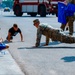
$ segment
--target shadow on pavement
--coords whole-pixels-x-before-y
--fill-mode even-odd
[[[60,48],[65,49],[65,48],[68,49],[75,49],[75,47],[62,47],[64,46],[56,47],[46,47],[42,46],[44,47],[21,47],[17,49],[62,49]]]
[[[64,62],[71,62],[75,61],[75,56],[69,56],[61,58],[61,60],[64,60]]]
[[[3,43],[7,44],[8,43],[12,43],[12,41],[8,42],[9,41],[5,40],[1,43]]]
[[[9,15],[5,15],[4,17],[8,17],[19,18],[29,18],[27,17],[32,18],[36,18],[29,15],[18,16],[12,15],[13,16]],[[39,14],[38,16],[35,17],[37,18],[55,18],[57,16],[49,15],[51,16],[41,17],[40,16]]]

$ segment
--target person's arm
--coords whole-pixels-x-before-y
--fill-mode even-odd
[[[18,32],[20,33],[21,42],[23,42],[23,37],[22,32],[20,28],[18,28]]]
[[[8,34],[7,40],[10,42],[11,38],[11,33],[9,31]]]
[[[41,39],[42,33],[39,27],[37,30],[37,35],[35,47],[38,47],[40,45],[40,41]]]
[[[50,37],[46,36],[46,43],[42,46],[47,46],[49,43],[49,38]]]
[[[49,38],[50,37],[46,36],[46,42],[45,46],[49,44]]]
[[[21,40],[23,43],[23,37],[22,33],[20,33]]]

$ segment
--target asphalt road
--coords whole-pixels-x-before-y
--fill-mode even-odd
[[[12,43],[9,43],[10,46],[9,51],[12,56],[19,65],[21,69],[25,74],[26,75],[74,75],[75,73],[75,44],[68,44],[57,42],[50,42],[50,44],[48,46],[39,48],[33,48],[34,44],[35,46],[36,38],[36,29],[33,25],[33,20],[37,18],[38,19],[42,22],[44,23],[48,23],[49,24],[55,28],[60,28],[61,23],[58,23],[57,17],[54,15],[47,15],[47,17],[40,17],[38,14],[37,17],[32,17],[26,14],[25,14],[21,17],[16,17],[13,13],[13,12],[8,13],[7,11],[7,13],[1,12],[0,15],[0,21],[1,33],[1,37],[2,35],[3,39],[5,39],[7,35],[8,29],[13,26],[14,22],[15,24],[16,22],[22,31],[24,39],[24,42],[22,42],[21,43],[19,34],[15,37],[14,38]],[[41,44],[44,44],[45,42],[45,37],[43,36],[42,35]]]

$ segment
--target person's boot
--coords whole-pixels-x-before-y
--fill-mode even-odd
[[[65,30],[65,26],[67,25],[63,24],[62,24],[60,28],[62,29],[63,32]]]

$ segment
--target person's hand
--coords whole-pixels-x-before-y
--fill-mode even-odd
[[[25,42],[23,40],[20,42]]]
[[[12,43],[12,40],[8,41],[7,39],[8,43]]]
[[[24,42],[24,40],[21,40],[21,42]]]

